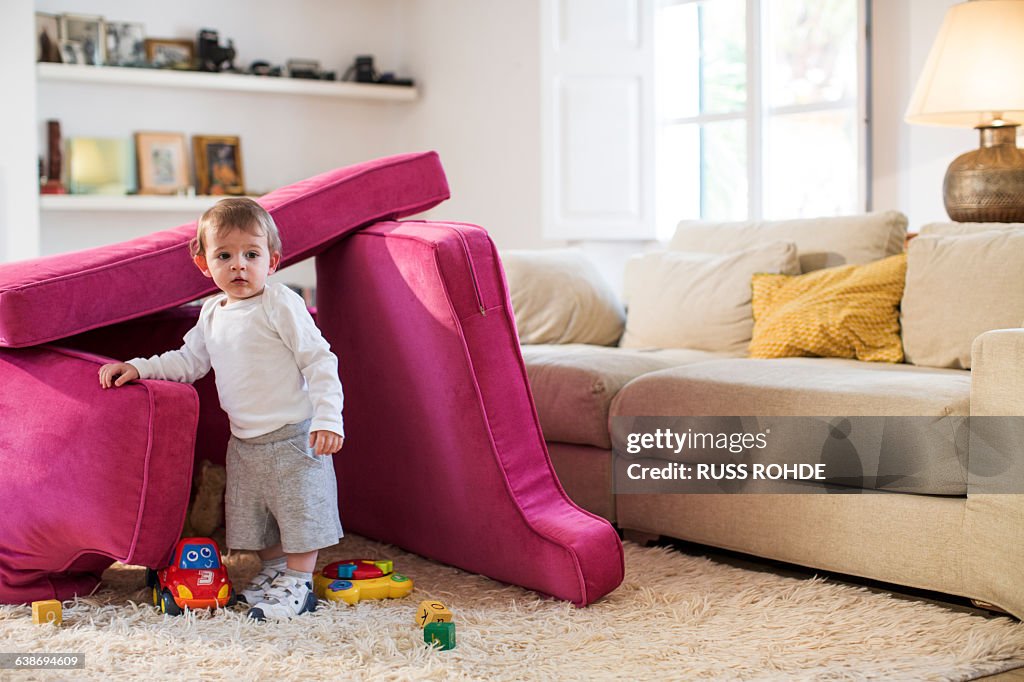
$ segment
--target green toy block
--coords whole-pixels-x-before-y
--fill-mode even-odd
[[[386,575],[393,572],[393,560],[376,560],[372,562],[381,570],[384,575]]]
[[[424,641],[429,644],[435,643],[440,644],[441,650],[449,650],[455,648],[456,644],[456,632],[455,623],[451,622],[432,622],[427,624],[424,630]]]

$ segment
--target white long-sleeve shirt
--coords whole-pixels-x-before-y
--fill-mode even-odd
[[[337,370],[338,360],[314,323],[302,299],[283,284],[268,284],[260,295],[227,305],[226,295],[215,296],[204,303],[196,326],[185,335],[183,347],[146,359],[138,358],[128,361],[139,371],[141,378],[194,382],[214,368],[220,404],[229,417],[231,431],[237,438],[251,438],[312,418],[311,431],[328,430],[344,436],[342,415],[343,393]]]

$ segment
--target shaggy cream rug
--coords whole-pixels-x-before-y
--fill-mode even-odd
[[[1005,618],[988,618],[818,579],[796,579],[736,568],[662,548],[643,548],[626,542],[626,579],[620,588],[591,607],[580,609],[356,537],[350,537],[321,558],[393,558],[397,570],[413,578],[417,589],[406,599],[364,602],[356,606],[322,603],[317,612],[279,625],[249,622],[242,608],[162,617],[149,603],[142,569],[116,565],[107,572],[102,589],[92,596],[64,603],[64,626],[34,626],[29,606],[0,606],[0,652],[85,653],[84,670],[0,672],[0,679],[233,680],[395,680],[808,679],[968,679],[1024,664],[1024,625]],[[454,612],[458,647],[447,652],[426,647],[413,616],[422,599],[440,599]],[[233,579],[240,584],[257,570],[258,562],[251,554],[236,554],[227,560]]]

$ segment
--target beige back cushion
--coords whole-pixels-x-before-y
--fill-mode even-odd
[[[994,329],[1019,327],[1024,319],[1024,230],[1000,230],[961,235],[923,235],[912,240],[908,247],[907,278],[901,308],[902,337],[906,362],[921,366],[969,369],[971,365],[970,351],[973,340],[982,333]]]
[[[906,235],[907,218],[896,210],[858,215],[773,221],[752,221],[719,223],[695,221],[682,221],[669,245],[669,250],[720,253],[732,252],[739,248],[777,241],[795,242],[799,256],[801,271],[805,273],[824,268],[850,264],[863,264],[902,252]]]
[[[627,322],[621,346],[635,348],[682,348],[743,354],[752,336],[751,279],[757,273],[800,274],[796,246],[791,242],[774,242],[725,255],[671,251],[645,254],[631,258],[626,267]]]
[[[508,285],[520,341],[524,344],[550,344],[585,343],[599,345],[615,345],[622,333],[626,312],[615,293],[596,268],[582,252],[569,249],[552,250],[508,250],[500,253]]]

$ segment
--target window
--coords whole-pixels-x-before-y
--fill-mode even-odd
[[[864,118],[865,68],[861,68],[867,18],[863,0],[659,0],[654,18],[656,231],[660,238],[670,237],[679,219],[737,220],[791,218],[852,213],[864,210],[867,185],[865,155],[867,133]]]

